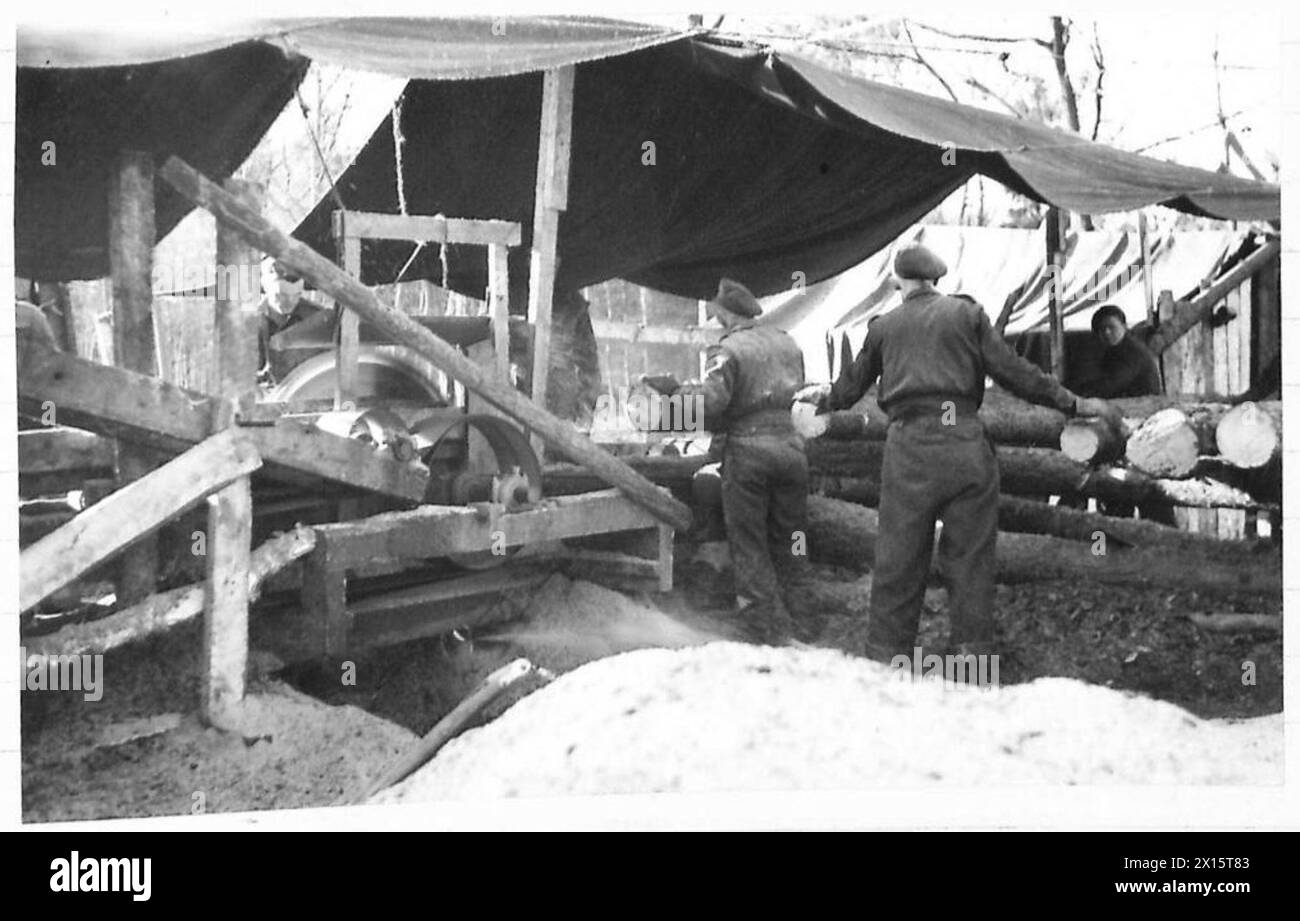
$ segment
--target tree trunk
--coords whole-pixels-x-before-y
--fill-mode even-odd
[[[1114,426],[1101,419],[1071,419],[1066,422],[1060,437],[1061,452],[1076,462],[1088,465],[1096,465],[1112,461],[1123,455],[1125,444],[1124,434]]]
[[[1102,583],[1190,589],[1218,594],[1248,591],[1277,595],[1281,590],[1280,566],[1268,556],[1253,565],[1217,560],[1214,555],[1160,548],[1115,550],[1104,546],[1098,554],[1096,545],[1040,535],[1000,534],[997,553],[997,579],[1003,583],[1089,578]],[[860,569],[872,568],[878,534],[878,516],[873,509],[814,495],[809,500],[809,554],[814,561]]]

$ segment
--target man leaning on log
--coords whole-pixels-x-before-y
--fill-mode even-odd
[[[1119,421],[1119,412],[1101,399],[1078,397],[1032,363],[1018,356],[994,330],[983,308],[970,301],[941,294],[933,285],[948,271],[941,259],[919,244],[898,251],[893,266],[903,297],[901,306],[872,323],[862,351],[835,383],[806,388],[799,396],[824,411],[849,408],[880,378],[878,402],[890,419],[883,462],[879,515],[880,539],[876,554],[866,655],[887,663],[897,654],[912,656],[931,558],[936,519],[944,522],[939,546],[940,566],[948,585],[952,643],[962,655],[990,653],[994,636],[993,605],[999,486],[998,464],[992,443],[978,417],[986,375],[1023,400],[1057,408],[1069,415],[1100,416]]]

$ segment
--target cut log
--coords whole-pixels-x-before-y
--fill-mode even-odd
[[[1275,558],[1264,556],[1254,565],[1245,565],[1240,561],[1224,562],[1211,553],[1196,553],[1165,548],[1111,550],[1097,555],[1094,544],[1041,535],[999,534],[997,554],[997,581],[1008,584],[1039,581],[1090,579],[1101,583],[1190,589],[1212,594],[1257,592],[1276,597],[1281,591],[1281,566]],[[872,509],[814,495],[809,498],[809,556],[815,561],[864,570],[872,568],[879,531],[877,513]]]
[[[690,509],[574,430],[572,424],[554,416],[496,378],[495,374],[478,366],[403,313],[383,304],[370,290],[299,241],[295,241],[173,155],[160,170],[160,175],[187,199],[209,211],[262,250],[303,275],[313,285],[437,365],[443,371],[516,420],[532,429],[567,457],[587,467],[664,522],[682,530],[690,529],[693,519]]]
[[[1266,403],[1245,402],[1225,412],[1219,420],[1215,432],[1219,456],[1232,465],[1244,469],[1263,468],[1279,456],[1281,448],[1282,414],[1280,403]]]
[[[1194,470],[1200,456],[1200,439],[1184,413],[1172,408],[1157,412],[1145,420],[1129,438],[1126,450],[1127,459],[1133,467],[1153,476],[1184,477]]]
[[[1193,624],[1203,631],[1217,633],[1260,633],[1276,635],[1282,633],[1282,617],[1275,615],[1247,614],[1230,614],[1208,615],[1197,612],[1189,612],[1186,616]]]
[[[25,639],[24,646],[29,654],[52,655],[75,655],[103,653],[197,618],[204,610],[205,584],[195,584],[156,594],[133,606],[94,621],[68,626],[53,634]],[[248,574],[250,599],[255,599],[263,582],[271,575],[307,553],[315,546],[315,532],[308,527],[300,527],[265,541],[250,554]]]
[[[1097,465],[1115,460],[1124,453],[1125,440],[1124,433],[1115,426],[1102,419],[1071,419],[1066,422],[1060,438],[1060,450],[1068,457],[1077,462],[1089,465]]]

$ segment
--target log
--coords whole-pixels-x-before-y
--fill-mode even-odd
[[[1200,455],[1200,438],[1187,417],[1181,410],[1170,408],[1158,412],[1147,418],[1129,437],[1125,452],[1128,462],[1135,468],[1152,476],[1185,477],[1195,469]]]
[[[1103,419],[1071,419],[1066,422],[1060,437],[1060,448],[1063,454],[1076,462],[1089,465],[1096,465],[1113,461],[1123,455],[1125,444],[1124,433]]]
[[[1091,468],[1072,460],[1059,451],[1031,447],[999,446],[996,451],[999,464],[1002,490],[1006,493],[1027,496],[1061,495],[1075,493],[1104,500],[1133,503],[1156,501],[1191,507],[1256,509],[1269,507],[1274,502],[1265,495],[1256,497],[1238,486],[1208,477],[1182,480],[1154,478],[1133,469],[1111,466]],[[810,472],[814,476],[869,480],[877,484],[880,480],[884,446],[874,442],[841,442],[819,439],[806,443]]]
[[[1107,550],[1101,555],[1094,553],[1095,544],[1042,535],[1000,533],[997,552],[997,580],[1005,584],[1086,578],[1109,584],[1181,588],[1218,595],[1246,591],[1278,596],[1282,588],[1280,563],[1266,556],[1254,565],[1243,565],[1242,561],[1223,562],[1212,553],[1177,552],[1165,547]],[[812,560],[866,571],[874,565],[874,552],[879,533],[877,513],[871,509],[826,497],[809,497],[809,555]]]
[[[194,619],[204,612],[205,584],[193,584],[153,595],[138,604],[93,621],[68,626],[55,633],[25,640],[24,645],[29,654],[54,655],[75,655],[103,653]],[[309,527],[299,527],[266,541],[250,554],[248,576],[250,601],[257,598],[262,584],[269,576],[310,551],[315,545],[315,532]]]
[[[297,271],[314,286],[422,355],[475,393],[538,434],[565,456],[584,465],[663,521],[682,531],[691,528],[691,510],[573,429],[573,425],[554,416],[467,359],[460,352],[400,312],[380,302],[373,292],[303,244],[287,236],[178,158],[172,156],[159,173],[187,199],[208,210],[262,250]]]
[[[1215,438],[1220,457],[1233,466],[1249,470],[1265,467],[1279,457],[1281,449],[1282,415],[1281,404],[1277,402],[1263,404],[1247,401],[1226,411],[1218,421],[1215,431]]]
[[[233,431],[214,436],[142,478],[127,485],[20,553],[20,610],[28,610],[46,596],[179,515],[211,493],[262,466],[256,450],[236,437]]]

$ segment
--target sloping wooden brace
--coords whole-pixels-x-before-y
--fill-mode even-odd
[[[239,439],[236,432],[228,431],[214,436],[91,507],[69,523],[26,549],[20,556],[20,610],[26,610],[99,563],[186,511],[206,496],[262,465],[256,449]]]
[[[449,345],[400,312],[382,303],[375,294],[303,243],[287,236],[176,157],[170,158],[159,173],[186,198],[213,213],[219,221],[229,224],[262,250],[302,274],[313,285],[407,345],[480,396],[543,437],[567,457],[582,464],[663,521],[682,531],[692,525],[692,511],[576,431],[572,424],[554,416],[496,378],[495,373],[478,367]]]
[[[116,454],[113,442],[89,431],[62,426],[18,432],[18,468],[20,475],[48,473],[64,470],[93,469],[106,469],[114,467]]]
[[[97,620],[69,626],[50,635],[25,638],[23,645],[29,654],[56,655],[75,655],[104,653],[197,618],[204,610],[205,583],[185,586],[156,594],[133,606]],[[315,533],[310,527],[301,526],[269,539],[249,554],[248,587],[250,601],[256,599],[263,583],[269,576],[311,551],[315,544]]]
[[[19,406],[26,411],[38,411],[45,400],[54,403],[58,421],[177,454],[207,438],[215,408],[213,399],[146,375],[81,359],[32,343],[18,351]],[[249,426],[243,433],[268,465],[278,465],[352,487],[421,502],[428,485],[428,470],[380,455],[361,442],[327,433],[298,421],[285,419],[272,426]]]
[[[1147,340],[1147,347],[1152,353],[1158,356],[1194,327],[1208,319],[1217,305],[1227,294],[1253,275],[1261,268],[1276,258],[1280,250],[1280,240],[1272,239],[1240,263],[1204,292],[1179,307],[1172,320],[1166,323]]]

